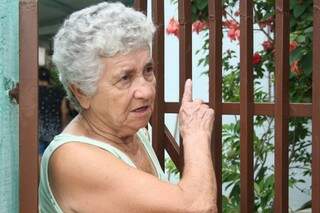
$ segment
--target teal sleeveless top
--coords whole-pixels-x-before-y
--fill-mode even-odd
[[[48,165],[50,158],[55,150],[56,150],[61,146],[69,142],[76,142],[88,144],[100,147],[126,163],[130,166],[137,168],[132,161],[125,153],[114,147],[104,142],[96,140],[83,136],[77,136],[63,133],[56,136],[47,148],[42,157],[41,164],[40,172],[39,195],[39,211],[42,213],[63,213],[59,205],[55,199],[51,190],[49,181],[48,172]],[[153,165],[160,180],[167,181],[167,179],[161,167],[154,151],[150,142],[148,133],[146,129],[140,129],[137,134],[145,149],[150,160]]]

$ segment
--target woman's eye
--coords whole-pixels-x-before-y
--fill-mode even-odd
[[[119,80],[115,83],[115,86],[119,88],[120,89],[128,88],[131,84],[133,79],[131,78],[133,77],[131,73],[123,73],[123,75],[119,76]]]
[[[145,71],[148,75],[149,74],[153,73],[153,68],[151,65],[150,67],[146,67]]]
[[[129,74],[131,73],[126,73],[128,74],[124,74],[121,76],[119,76],[117,83],[116,81],[114,85],[120,89],[123,89],[129,87],[131,83],[132,79],[131,80],[132,76]]]
[[[120,78],[122,79],[120,80],[125,81],[129,80],[130,76],[129,75],[125,75]]]

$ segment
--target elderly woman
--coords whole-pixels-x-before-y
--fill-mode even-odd
[[[216,212],[216,191],[214,171],[211,161],[210,144],[213,121],[213,110],[199,101],[192,101],[192,87],[190,79],[186,82],[184,95],[179,115],[181,136],[184,140],[184,148],[185,166],[182,179],[178,184],[171,184],[167,182],[149,140],[148,132],[144,129],[150,119],[155,99],[155,87],[156,83],[151,55],[151,43],[155,28],[152,22],[147,20],[145,15],[119,3],[100,3],[72,14],[65,22],[55,37],[53,60],[60,73],[60,79],[64,86],[71,102],[79,113],[64,130],[61,134],[56,136],[43,155],[39,191],[40,211],[46,213],[59,212],[124,212],[159,212],[163,213],[178,212]]]

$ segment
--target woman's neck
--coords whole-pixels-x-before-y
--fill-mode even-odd
[[[84,112],[83,111],[80,115],[81,122],[88,133],[91,136],[100,138],[108,142],[116,145],[120,147],[123,147],[127,149],[134,145],[135,138],[134,135],[126,136],[121,136],[120,133],[111,128],[99,119],[96,121],[91,117],[90,117],[88,113]]]

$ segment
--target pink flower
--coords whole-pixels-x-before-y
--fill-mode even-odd
[[[299,61],[295,60],[292,64],[291,62],[290,68],[291,72],[297,75],[300,75],[302,72],[302,70],[299,66]]]
[[[268,40],[267,40],[263,42],[262,45],[265,51],[269,51],[273,49],[273,45],[272,41]]]
[[[262,58],[260,54],[256,52],[257,53],[254,53],[252,60],[253,58],[253,64],[256,65],[260,63]]]
[[[240,39],[240,32],[239,25],[236,21],[232,20],[228,20],[224,22],[223,25],[229,29],[227,36],[229,37],[231,41],[238,40]]]
[[[177,37],[179,37],[179,22],[172,17],[169,22],[166,31],[168,35],[172,34],[176,36]]]
[[[240,36],[240,31],[239,29],[231,28],[230,28],[227,35],[230,39],[231,41],[238,40],[239,40]]]
[[[223,26],[224,26],[230,29],[231,28],[238,28],[239,27],[239,23],[233,20],[227,20],[223,22]]]
[[[235,36],[238,41],[240,38],[240,29],[237,29],[235,32]]]
[[[289,45],[289,51],[291,52],[297,48],[298,44],[296,41],[291,41]]]
[[[197,33],[198,34],[203,30],[208,28],[208,24],[205,22],[203,22],[198,20],[192,24],[192,31]]]
[[[265,28],[267,25],[266,21],[261,21],[258,23],[260,28]]]

